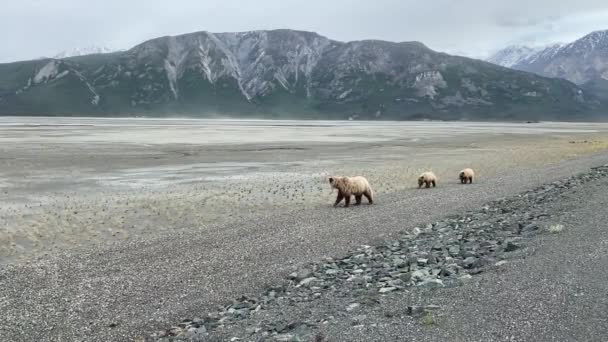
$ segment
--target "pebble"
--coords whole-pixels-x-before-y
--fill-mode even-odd
[[[425,288],[437,288],[444,287],[443,281],[439,279],[427,279],[425,280],[417,285],[417,286]]]
[[[305,279],[304,279],[299,282],[298,286],[305,286],[318,279],[315,277],[310,277]]]
[[[360,304],[358,303],[353,303],[349,305],[348,306],[346,309],[348,311],[352,311],[360,306]]]
[[[517,244],[512,242],[507,242],[506,246],[505,247],[505,252],[511,252],[516,250],[520,248],[521,247]]]
[[[380,289],[379,292],[380,293],[382,294],[391,292],[397,290],[397,288],[395,287],[384,287]]]

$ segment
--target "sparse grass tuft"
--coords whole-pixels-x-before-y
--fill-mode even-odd
[[[426,312],[422,319],[422,324],[425,326],[432,326],[436,324],[437,323],[435,318],[433,314],[430,312]]]
[[[555,234],[559,233],[563,231],[564,227],[562,224],[554,224],[547,227],[547,229],[548,232]]]

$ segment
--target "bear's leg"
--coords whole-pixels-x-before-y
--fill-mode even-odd
[[[430,188],[430,186],[431,182],[427,181],[425,181],[425,186],[426,188]]]
[[[346,208],[350,206],[351,196],[352,195],[345,195],[345,206],[343,207],[347,207]]]
[[[431,182],[433,187],[436,187],[436,181],[434,180],[432,181]]]
[[[362,201],[362,194],[358,194],[360,195],[355,195],[356,203],[356,205],[360,205]]]
[[[344,197],[341,191],[338,191],[337,199],[336,200],[334,204],[334,207],[338,205],[343,199]]]
[[[365,194],[363,194],[367,199],[369,203],[369,204],[373,204],[373,201],[371,192],[369,190],[363,193]]]
[[[466,179],[463,177],[460,178],[461,184],[466,184]]]
[[[472,184],[473,182],[473,177],[469,177],[469,184]]]

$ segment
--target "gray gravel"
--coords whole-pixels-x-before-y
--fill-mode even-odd
[[[400,232],[411,232],[416,225],[425,229],[428,223],[475,208],[498,198],[514,195],[525,190],[608,162],[608,155],[597,155],[592,157],[553,165],[537,170],[511,170],[496,178],[486,179],[469,186],[452,183],[441,183],[438,188],[378,197],[378,204],[347,209],[320,207],[314,210],[294,210],[267,216],[255,215],[241,225],[212,226],[203,231],[119,244],[115,246],[54,256],[25,265],[3,266],[0,270],[0,311],[4,315],[0,328],[0,341],[55,341],[64,340],[111,341],[130,340],[169,328],[184,319],[193,320],[208,313],[226,310],[226,304],[239,297],[256,298],[271,286],[295,272],[312,262],[347,254],[362,244],[379,245],[386,239],[398,237]],[[275,327],[277,333],[296,331],[303,336],[314,333],[315,325],[290,321],[287,312],[285,326]],[[344,336],[359,336],[361,329],[372,329],[365,323],[369,316],[354,314]],[[427,308],[420,309],[395,302],[388,316],[399,317],[403,311],[426,312]],[[396,298],[404,298],[405,286],[399,283],[390,283],[383,291]],[[386,339],[391,339],[390,320],[384,320],[375,327],[386,332]],[[300,280],[301,286],[315,285],[311,275]],[[333,298],[314,307],[320,310],[337,302]],[[343,306],[355,314],[359,308],[346,301]],[[368,298],[369,303],[382,302],[382,294]],[[340,325],[328,324],[327,336],[332,336],[331,327],[346,328]],[[199,329],[198,333],[205,337],[208,332]],[[438,340],[446,336],[436,332]],[[421,319],[431,320],[426,313]],[[440,313],[446,312],[443,303]],[[332,322],[331,316],[322,319]],[[477,262],[469,259],[468,264]]]
[[[203,318],[184,322],[177,326],[154,334],[153,339],[165,341],[247,340],[251,341],[370,340],[432,339],[449,341],[456,340],[570,340],[601,341],[608,330],[608,317],[601,314],[608,302],[604,295],[608,289],[605,272],[599,272],[608,260],[605,249],[608,235],[597,221],[589,221],[598,210],[600,223],[606,219],[608,165],[562,181],[556,181],[514,197],[491,202],[480,209],[442,220],[376,246],[365,246],[339,259],[329,258],[290,274],[282,286],[273,286],[258,298],[240,298],[220,311]],[[529,249],[526,244],[545,234],[563,234],[565,220],[582,208],[587,212],[583,216],[587,234],[600,232],[600,243],[587,241],[583,244],[576,240],[575,247],[567,240],[553,240],[564,257],[556,258],[556,253],[543,244]],[[525,269],[531,266],[510,267],[509,263],[528,256],[537,261],[536,248],[550,255],[532,273]],[[515,273],[490,284],[480,283],[474,277],[487,272],[494,274],[511,271]],[[585,303],[576,303],[574,307],[564,302],[568,296],[582,296],[588,291]],[[594,202],[591,210],[579,200],[588,193]],[[466,289],[446,295],[440,291],[462,286]],[[430,332],[402,327],[412,324],[427,327]],[[564,278],[565,273],[580,272],[579,267],[589,272]],[[473,298],[466,296],[472,287],[480,292]],[[588,254],[586,246],[598,246]],[[569,262],[580,261],[575,269]],[[454,297],[464,301],[455,305]],[[519,325],[531,326],[523,330]],[[489,299],[487,292],[494,293]]]

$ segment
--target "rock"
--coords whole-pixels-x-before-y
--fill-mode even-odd
[[[532,223],[534,224],[530,224],[523,227],[521,231],[521,234],[525,236],[531,236],[537,234],[539,231],[540,233],[540,227],[538,224]]]
[[[346,309],[346,311],[351,311],[359,307],[361,305],[358,303],[353,303],[349,305],[348,305]]]
[[[480,242],[479,246],[483,248],[494,247],[497,245],[497,241],[493,240],[486,240],[488,241],[484,241]]]
[[[496,263],[495,262],[495,266],[501,266],[507,264],[507,261],[502,260]]]
[[[312,337],[312,330],[309,324],[308,324],[304,322],[293,322],[289,324],[290,333],[294,335],[294,337],[293,341],[310,341]]]
[[[421,316],[424,312],[424,306],[408,306],[407,309],[407,314],[411,316]]]
[[[297,285],[300,286],[306,286],[317,280],[317,278],[315,277],[311,277],[304,279]]]
[[[276,322],[272,328],[270,329],[279,333],[286,332],[288,329],[288,324],[284,322],[280,321],[281,322]]]
[[[480,260],[478,258],[474,257],[469,257],[464,260],[463,261],[463,266],[468,269],[475,268],[479,267],[481,264]]]
[[[454,257],[459,255],[460,253],[460,246],[458,245],[452,245],[454,246],[450,246],[448,250],[449,254]]]
[[[392,261],[392,262],[395,267],[400,267],[398,268],[405,267],[407,265],[406,261],[404,259],[400,258],[394,258]]]
[[[506,252],[512,252],[518,249],[520,249],[520,246],[517,244],[513,242],[510,241],[505,245],[504,250]]]
[[[233,305],[232,308],[236,310],[247,308],[250,308],[252,305],[253,304],[246,301],[242,301],[244,302],[240,302]]]
[[[451,270],[445,267],[441,267],[439,274],[440,277],[444,278],[448,277],[454,273],[450,271]]]
[[[425,279],[424,281],[416,285],[419,287],[426,288],[439,288],[444,287],[443,282],[442,280],[438,279]]]
[[[281,334],[277,335],[274,337],[275,341],[285,342],[298,341],[294,338],[296,337],[292,334],[287,333],[285,334]]]
[[[168,334],[170,336],[176,336],[180,334],[183,330],[182,328],[176,327],[171,327],[173,328],[169,329]]]
[[[473,257],[475,258],[479,255],[476,252],[472,251],[464,251],[466,252],[462,253],[462,257],[466,259],[466,258]]]
[[[395,287],[384,287],[379,290],[379,293],[383,294],[391,292],[397,290],[397,288]]]
[[[192,336],[193,340],[202,340],[202,339],[206,334],[207,336],[207,330],[205,326],[200,326],[202,327],[197,328],[191,332],[193,333]]]
[[[358,298],[359,303],[366,305],[375,305],[379,303],[380,301],[376,298],[377,294],[376,293],[372,293],[372,295],[368,295],[362,296],[359,300]]]
[[[366,320],[367,318],[367,316],[365,315],[358,315],[352,318],[354,324],[359,324]]]
[[[472,276],[470,274],[466,274],[464,275],[459,277],[458,279],[464,282],[468,281],[468,280],[472,279]]]
[[[234,313],[235,316],[241,318],[247,317],[250,313],[251,310],[248,308],[242,308],[244,309],[235,310]]]
[[[406,272],[408,273],[401,273],[399,276],[399,280],[400,278],[403,282],[407,283],[411,280],[412,274],[411,272]]]
[[[391,280],[387,283],[392,287],[396,287],[399,288],[404,286],[405,285],[403,281],[401,279],[397,279],[395,280]]]
[[[413,279],[415,281],[420,281],[428,277],[429,276],[429,272],[425,269],[420,269],[422,270],[417,270],[411,273],[411,279]]]
[[[312,277],[312,272],[308,269],[300,269],[302,270],[298,270],[295,277],[295,280],[300,281]]]

